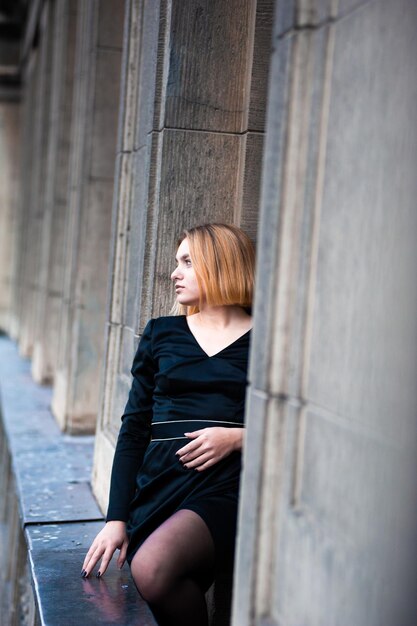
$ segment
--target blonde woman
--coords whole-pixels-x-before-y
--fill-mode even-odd
[[[205,593],[213,581],[216,570],[232,559],[234,550],[241,455],[244,437],[243,419],[251,325],[250,309],[252,302],[254,271],[254,248],[248,236],[240,229],[232,225],[212,223],[185,230],[178,243],[175,268],[171,275],[176,291],[175,315],[151,319],[144,329],[132,366],[133,381],[124,413],[113,462],[109,503],[105,526],[95,539],[83,563],[82,576],[87,578],[101,558],[98,577],[103,575],[115,550],[119,548],[118,567],[127,560],[138,591],[148,603],[161,626],[204,626],[208,623]]]

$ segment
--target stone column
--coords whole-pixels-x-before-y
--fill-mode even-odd
[[[168,277],[173,268],[176,238],[184,227],[207,221],[226,221],[242,224],[253,237],[256,231],[266,89],[272,20],[272,3],[212,1],[202,9],[199,2],[146,2],[132,0],[127,3],[127,22],[124,49],[120,134],[118,146],[114,208],[114,223],[111,296],[109,304],[105,369],[101,395],[102,400],[97,434],[93,481],[95,494],[104,510],[107,504],[109,478],[116,436],[131,382],[130,370],[139,335],[149,317],[168,313],[175,297]]]
[[[20,103],[16,101],[2,102],[0,104],[0,329],[10,334],[12,326],[11,312],[12,308],[14,261],[17,252],[19,223],[17,217],[19,198],[19,163],[20,153],[19,149],[20,135]]]
[[[111,216],[118,107],[124,8],[118,0],[80,0],[78,4],[78,19],[74,98],[71,137],[68,208],[65,229],[65,270],[60,328],[60,341],[52,409],[62,428],[72,433],[91,432],[95,427],[99,398],[99,383],[103,357]]]
[[[38,57],[36,61],[36,84],[32,117],[33,129],[33,143],[31,147],[30,178],[29,196],[27,200],[27,236],[25,240],[26,244],[23,253],[23,274],[22,278],[23,298],[20,319],[19,348],[22,355],[27,356],[32,356],[38,313],[39,300],[42,296],[40,287],[42,244],[42,236],[44,213],[44,193],[46,178],[46,156],[49,132],[49,102],[52,49],[52,31],[54,3],[45,1],[39,23],[39,46]]]
[[[42,252],[39,282],[40,286],[38,301],[32,368],[32,373],[35,380],[41,383],[52,382],[56,368],[60,342],[59,327],[61,306],[63,295],[62,289],[65,269],[64,227],[67,207],[70,134],[73,88],[77,0],[57,0],[53,25],[52,66],[50,80],[49,135],[47,148],[45,181],[43,198],[44,212],[42,232]]]
[[[413,0],[373,2],[308,3],[298,2],[292,12],[286,3],[276,2],[273,51],[270,79],[258,249],[257,292],[247,411],[247,425],[233,611],[233,626],[271,625],[408,626],[415,623],[416,609],[414,546],[416,542],[417,515],[415,481],[417,452],[415,435],[417,359],[416,208],[417,123],[415,66],[417,34],[417,9]]]
[[[28,245],[30,190],[33,171],[31,165],[33,157],[34,135],[34,117],[37,76],[38,49],[31,50],[22,71],[21,131],[20,142],[20,165],[19,169],[20,181],[19,198],[16,217],[17,223],[17,233],[15,253],[13,257],[12,282],[12,296],[10,326],[10,335],[15,341],[19,340],[22,324],[22,311],[26,295],[25,272],[25,262]]]

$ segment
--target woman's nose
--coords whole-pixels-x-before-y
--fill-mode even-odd
[[[179,277],[180,272],[179,271],[179,267],[175,268],[171,275],[171,280],[174,280]]]

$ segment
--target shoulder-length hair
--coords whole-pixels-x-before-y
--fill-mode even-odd
[[[222,223],[207,223],[183,231],[177,242],[177,248],[184,239],[188,239],[190,255],[195,272],[200,294],[200,301],[199,306],[188,306],[175,303],[171,313],[179,315],[183,314],[191,315],[199,311],[201,307],[203,294],[208,305],[214,306],[225,305],[238,305],[250,311],[253,297],[255,265],[255,249],[253,243],[245,232],[235,225]]]

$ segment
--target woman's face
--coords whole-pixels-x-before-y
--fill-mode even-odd
[[[171,277],[175,284],[177,302],[182,305],[189,306],[194,306],[199,304],[199,289],[194,269],[192,265],[192,261],[189,252],[188,238],[185,238],[178,248],[176,258],[177,265],[176,269],[172,272]]]

